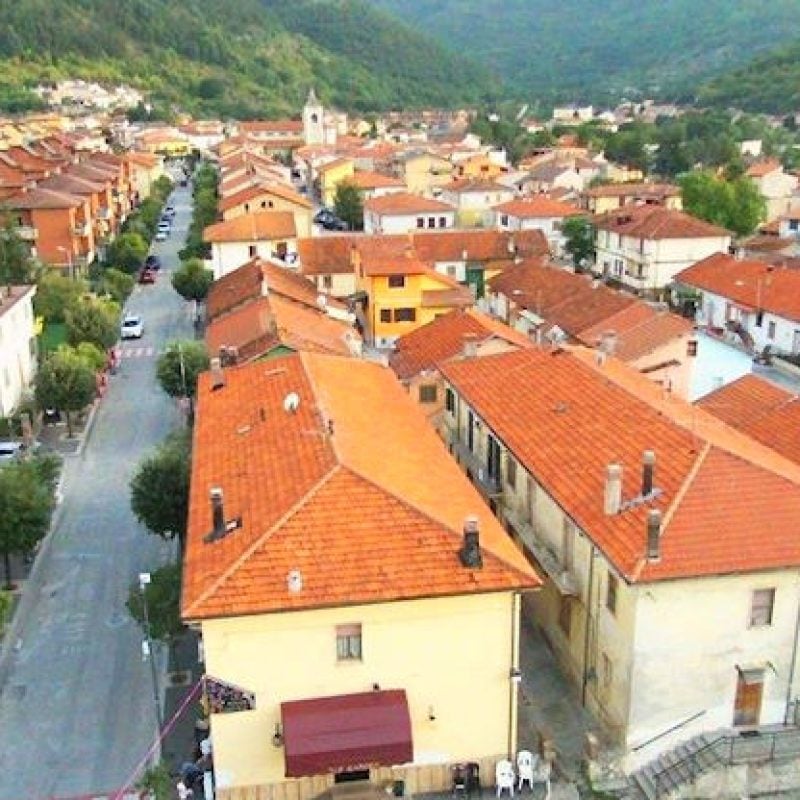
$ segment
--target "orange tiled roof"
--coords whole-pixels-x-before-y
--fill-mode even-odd
[[[347,181],[361,190],[394,187],[405,187],[405,182],[401,179],[374,172],[362,170],[357,170]]]
[[[465,308],[473,305],[476,300],[469,288],[464,286],[458,286],[439,290],[423,290],[421,294],[421,300],[420,305],[424,308],[446,308],[450,307]]]
[[[324,173],[345,165],[352,164],[351,158],[335,158],[334,160],[324,163],[318,167],[318,173]]]
[[[97,182],[74,175],[62,174],[60,175],[53,175],[39,182],[38,186],[43,189],[50,189],[59,192],[87,196],[104,192],[106,191],[106,184]]]
[[[209,373],[200,375],[194,436],[190,506],[182,592],[182,616],[188,620],[453,595],[535,588],[540,582],[418,410],[389,370],[369,362],[305,353],[227,369],[224,387],[213,391]],[[480,519],[483,569],[464,568],[458,558],[463,520],[471,514]],[[216,542],[204,542],[213,525],[208,492],[217,486],[223,490],[225,520],[240,520],[239,526]],[[286,578],[292,570],[300,573],[302,588],[290,592]],[[300,402],[295,412],[286,412],[285,397],[295,392]]]
[[[239,125],[240,130],[245,134],[254,133],[271,132],[282,133],[303,133],[303,122],[300,120],[291,120],[283,119],[281,120],[265,120],[242,122]]]
[[[223,212],[259,197],[272,195],[308,209],[312,208],[312,203],[307,199],[290,188],[275,184],[266,184],[258,182],[251,182],[248,186],[221,198],[218,204],[219,211]]]
[[[327,316],[322,310],[292,302],[279,295],[270,296],[272,311],[277,327],[278,338],[282,344],[294,350],[344,356],[354,355],[350,345],[361,338],[357,331],[346,323]]]
[[[239,360],[246,361],[261,356],[280,343],[272,312],[271,299],[266,296],[259,296],[240,305],[228,312],[211,319],[206,328],[205,339],[209,352],[213,355],[218,354],[222,348],[236,348]]]
[[[365,211],[369,211],[383,215],[402,215],[420,213],[443,212],[451,212],[456,210],[451,205],[434,199],[411,194],[406,192],[400,192],[378,197],[374,197],[365,201],[364,206]]]
[[[772,313],[783,318],[800,321],[800,270],[771,264],[765,261],[750,259],[739,260],[726,254],[718,253],[700,261],[676,275],[676,282],[720,295],[742,305]]]
[[[443,192],[467,193],[474,192],[513,192],[513,189],[491,180],[486,180],[475,178],[457,179],[441,187]]]
[[[748,168],[746,173],[748,177],[752,177],[757,178],[764,177],[772,172],[781,169],[781,163],[776,159],[766,159],[753,164]]]
[[[701,411],[673,398],[666,402],[660,389],[616,360],[592,366],[593,355],[536,349],[445,363],[439,368],[485,423],[615,566],[627,581],[644,581],[743,572],[800,565],[800,540],[796,535],[796,521],[800,512],[800,468],[717,422],[706,428]],[[607,464],[616,463],[623,466],[623,501],[640,497],[641,457],[646,449],[656,453],[655,486],[661,491],[654,499],[634,502],[615,515],[604,514],[604,484]],[[649,509],[662,510],[661,559],[656,562],[646,560],[646,522]],[[711,533],[725,530],[724,537]]]
[[[458,357],[462,354],[465,335],[474,334],[479,343],[497,337],[519,347],[531,347],[529,339],[511,328],[475,310],[454,310],[401,337],[395,343],[395,349],[390,358],[390,366],[400,379],[408,379],[424,371],[436,368],[439,363]]]
[[[519,218],[560,218],[584,214],[584,212],[569,204],[541,196],[536,196],[529,198],[521,198],[494,206],[493,210],[502,214],[506,214]]]
[[[700,399],[697,404],[706,411],[796,463],[800,465],[800,397],[756,375],[748,374]]]
[[[610,231],[626,236],[643,239],[667,239],[720,237],[731,236],[730,232],[720,227],[696,218],[683,212],[654,205],[629,206],[594,217],[594,224],[598,229]]]
[[[205,228],[203,235],[204,242],[212,243],[219,242],[235,242],[294,238],[296,234],[294,215],[290,212],[271,211],[245,214],[234,219],[213,224]]]
[[[657,198],[676,197],[682,195],[679,187],[670,184],[638,182],[640,183],[633,183],[609,184],[588,188],[584,193],[587,197],[614,197]]]
[[[5,203],[9,208],[18,209],[64,209],[82,206],[85,201],[80,197],[64,192],[39,188],[35,188],[6,198]]]

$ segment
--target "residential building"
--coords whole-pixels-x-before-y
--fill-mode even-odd
[[[294,217],[295,229],[298,237],[309,237],[312,232],[312,217],[313,205],[310,200],[287,185],[275,182],[263,182],[256,180],[237,191],[219,197],[218,209],[223,221],[232,220],[247,214],[274,211],[291,213]]]
[[[649,183],[613,183],[587,188],[582,195],[582,207],[593,214],[604,214],[631,205],[659,205],[672,210],[682,210],[682,200],[680,188],[671,184]]]
[[[545,587],[523,610],[540,627],[584,706],[600,717],[621,751],[623,766],[629,771],[675,748],[679,742],[723,728],[749,729],[784,723],[795,704],[797,656],[792,645],[800,601],[796,589],[800,552],[795,522],[800,512],[800,467],[693,406],[664,395],[660,388],[612,357],[599,364],[593,352],[547,348],[448,362],[439,366],[446,383],[445,417],[453,453],[502,519],[519,547],[546,573]]]
[[[798,187],[798,176],[785,172],[781,163],[776,159],[766,159],[752,164],[745,174],[755,183],[766,202],[767,210],[766,221],[772,221],[779,218],[784,214],[790,211],[794,202],[794,193]]]
[[[130,165],[132,186],[134,193],[133,199],[138,202],[150,196],[154,183],[165,174],[162,157],[154,154],[134,151],[129,151],[125,156]]]
[[[36,290],[35,286],[0,287],[0,417],[9,417],[20,405],[31,385],[36,372],[37,360],[36,328],[32,304]]]
[[[751,353],[767,350],[773,353],[796,355],[800,354],[800,269],[753,259],[739,259],[723,253],[718,253],[696,263],[676,275],[676,283],[697,292],[696,303],[698,325],[739,343]]]
[[[250,212],[233,219],[213,224],[204,229],[203,240],[211,245],[211,264],[216,280],[250,260],[257,257],[276,260],[288,264],[295,263],[297,251],[297,237],[294,214],[286,211]]]
[[[505,171],[506,167],[504,161],[493,157],[491,153],[479,152],[459,160],[454,165],[453,173],[456,179],[488,180],[493,181]]]
[[[474,760],[489,774],[496,759],[515,753],[520,595],[538,587],[538,578],[460,471],[389,369],[365,361],[306,353],[201,374],[198,384],[187,539],[181,605],[182,619],[201,630],[207,683],[239,693],[241,712],[211,703],[210,725],[217,800],[230,800],[244,793],[309,800],[340,782],[362,781],[358,789],[401,779],[408,794],[450,789],[452,764]]]
[[[359,190],[364,200],[407,191],[405,184],[401,179],[375,172],[364,170],[356,170],[352,176],[347,181]]]
[[[439,199],[453,206],[456,210],[456,225],[461,228],[476,227],[492,227],[494,220],[493,207],[501,203],[509,202],[515,198],[517,192],[513,189],[495,182],[482,179],[471,179],[467,178],[454,181],[442,187]]]
[[[435,199],[403,192],[369,199],[364,204],[364,231],[368,234],[400,234],[423,229],[439,229],[454,228],[456,209],[451,205]]]
[[[778,222],[778,236],[785,240],[791,240],[793,245],[800,237],[800,208],[796,207],[792,207],[779,217]]]
[[[391,347],[397,338],[455,308],[468,308],[476,302],[473,293],[454,279],[437,271],[418,258],[410,243],[399,256],[391,252],[378,252],[372,247],[363,248],[360,241],[353,249],[351,257],[356,279],[356,297],[360,298],[358,317],[365,340],[378,347]]]
[[[317,178],[319,195],[325,207],[333,208],[337,188],[340,183],[347,181],[353,177],[355,169],[353,161],[348,158],[336,158],[319,166],[317,170]]]
[[[529,230],[540,230],[546,238],[551,252],[555,257],[563,257],[565,253],[566,238],[563,232],[563,223],[567,218],[583,215],[580,210],[571,205],[542,196],[536,196],[517,199],[494,206],[494,225],[502,230],[516,231]]]
[[[473,309],[456,309],[440,316],[413,331],[398,338],[389,359],[389,365],[410,395],[420,406],[428,421],[441,433],[441,419],[445,406],[445,393],[439,365],[448,361],[461,358],[474,358],[533,346],[530,338],[488,315]]]
[[[435,189],[447,184],[452,180],[453,172],[453,164],[449,159],[426,150],[410,150],[395,156],[392,163],[395,176],[402,179],[409,193],[431,195]]]
[[[520,187],[525,194],[543,194],[550,193],[557,189],[571,190],[577,193],[584,189],[586,181],[575,168],[572,162],[565,162],[553,160],[549,160],[530,168],[526,176],[520,182]]]
[[[727,252],[731,243],[731,235],[729,231],[698,219],[683,212],[658,206],[628,206],[595,218],[596,240],[595,273],[611,278],[632,290],[645,295],[660,295],[673,281],[678,273],[692,264],[715,253]]]

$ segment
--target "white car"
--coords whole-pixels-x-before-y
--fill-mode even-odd
[[[143,335],[143,322],[140,316],[133,315],[127,315],[121,324],[120,339],[140,339]]]
[[[168,237],[168,230],[158,230],[155,236],[155,241],[160,242],[166,241]]]

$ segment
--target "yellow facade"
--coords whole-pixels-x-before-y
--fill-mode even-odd
[[[297,236],[305,238],[311,236],[312,228],[312,215],[310,207],[294,202],[271,192],[266,187],[263,193],[246,201],[226,209],[222,214],[223,222],[240,217],[246,214],[264,211],[283,211],[292,213],[294,217]]]
[[[589,209],[592,213],[599,214],[603,214],[612,211],[617,211],[620,207],[620,198],[616,195],[599,195],[589,198]],[[680,195],[664,197],[663,207],[673,210],[682,210],[682,199]]]
[[[496,178],[504,172],[502,166],[494,162],[487,155],[477,155],[456,164],[456,172],[459,178],[490,179]]]
[[[328,207],[332,207],[336,191],[337,186],[342,182],[352,178],[355,170],[353,162],[348,160],[343,160],[337,163],[332,162],[331,166],[320,168],[319,183],[320,181],[320,194],[323,204]]]
[[[432,321],[438,316],[452,311],[453,305],[434,306],[427,304],[423,307],[422,299],[423,292],[453,290],[453,284],[431,272],[420,274],[408,274],[400,276],[369,276],[357,277],[357,289],[366,293],[369,299],[368,308],[368,315],[371,337],[374,342],[400,337]],[[410,319],[396,320],[398,309],[411,309],[413,313],[407,315]],[[403,278],[403,286],[390,286],[390,279]]]
[[[450,161],[445,158],[428,153],[422,153],[413,157],[408,158],[405,162],[402,177],[404,178],[408,191],[413,194],[430,194],[435,187],[443,187],[452,181],[453,167]]]
[[[276,725],[281,722],[280,702],[369,691],[376,684],[382,689],[404,689],[407,695],[413,735],[414,767],[501,757],[516,750],[517,687],[510,674],[518,667],[519,596],[506,592],[282,613],[206,621],[202,625],[207,674],[256,692],[255,711],[211,715],[211,726],[218,797],[252,796],[236,793],[236,787],[272,787],[259,797],[291,797],[301,800],[326,788],[324,779],[285,779],[284,749],[272,743]],[[362,625],[362,659],[337,661],[336,625]],[[413,767],[394,776],[412,778]]]

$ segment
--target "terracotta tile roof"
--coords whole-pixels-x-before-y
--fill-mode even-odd
[[[751,237],[741,242],[741,245],[745,250],[760,253],[769,253],[785,251],[792,252],[796,241],[792,238],[780,238],[775,235],[762,235]]]
[[[494,211],[523,219],[538,218],[561,218],[585,214],[579,209],[566,203],[541,196],[536,196],[529,198],[521,198],[497,205],[493,207]]]
[[[375,172],[361,170],[357,170],[354,175],[348,178],[348,182],[360,189],[365,190],[381,188],[398,187],[405,187],[405,182],[401,179]]]
[[[353,327],[344,322],[331,318],[318,308],[312,308],[287,300],[279,295],[271,295],[270,300],[280,342],[293,350],[343,356],[352,356],[354,344],[362,338]]]
[[[439,368],[485,423],[597,546],[627,581],[644,581],[752,571],[800,565],[800,541],[795,532],[800,506],[800,468],[717,422],[703,426],[702,412],[677,400],[657,400],[660,389],[616,360],[592,367],[590,350],[579,358],[566,351],[532,350],[445,363]],[[623,500],[636,499],[640,492],[641,458],[645,449],[656,453],[655,486],[662,491],[652,500],[630,504],[616,515],[604,514],[604,486],[606,466],[611,463],[623,465]],[[646,561],[646,519],[650,509],[662,510],[661,560],[657,562]],[[725,531],[725,536],[711,535],[713,531]]]
[[[748,177],[757,178],[764,177],[771,173],[782,169],[780,162],[776,159],[767,159],[754,163],[748,168],[746,173]]]
[[[424,371],[436,368],[439,363],[462,356],[465,335],[474,334],[480,343],[493,338],[499,338],[517,347],[531,347],[529,339],[511,328],[475,310],[454,310],[401,337],[395,343],[395,349],[390,358],[390,366],[400,379],[408,379]]]
[[[365,201],[364,206],[365,211],[369,211],[383,215],[405,215],[419,213],[444,212],[451,212],[456,210],[451,205],[434,199],[415,195],[403,192],[378,197],[374,197]]]
[[[181,606],[187,620],[442,596],[534,588],[540,583],[515,546],[449,455],[425,418],[388,369],[363,361],[305,353],[227,369],[223,388],[213,391],[209,373],[200,376],[194,437],[190,506]],[[483,569],[465,569],[458,559],[463,521],[472,514],[479,518]],[[240,526],[215,542],[203,542],[213,525],[208,492],[215,487],[223,489],[225,520],[241,519]],[[298,592],[288,590],[287,575],[298,570],[303,586]],[[300,402],[294,414],[285,411],[285,397],[295,392]]]
[[[303,122],[300,120],[292,120],[282,119],[280,120],[264,120],[243,122],[239,123],[239,127],[242,132],[246,134],[253,133],[272,132],[281,133],[303,133]]]
[[[71,175],[61,174],[63,175],[53,175],[39,182],[38,186],[43,189],[50,189],[60,192],[78,195],[88,196],[104,192],[106,191],[106,184]]]
[[[337,158],[319,166],[317,171],[321,174],[345,165],[352,164],[351,158]]]
[[[151,168],[156,166],[162,161],[159,157],[153,154],[149,153],[134,151],[128,151],[126,155],[127,160],[140,166]]]
[[[445,308],[450,307],[464,308],[472,306],[475,302],[475,298],[469,288],[464,286],[459,286],[441,290],[422,290],[420,306],[424,308],[437,308],[441,307]]]
[[[605,333],[612,332],[616,335],[615,355],[622,361],[635,361],[682,337],[688,336],[694,329],[693,323],[685,318],[637,300],[637,301],[613,315],[578,333],[577,338],[582,342],[590,346],[596,346]]]
[[[482,192],[514,192],[508,187],[491,180],[484,180],[473,178],[467,178],[452,181],[451,183],[443,185],[441,188],[443,192],[459,193]]]
[[[237,242],[294,238],[296,234],[294,215],[290,212],[271,211],[245,214],[234,219],[213,224],[205,228],[203,235],[204,242],[212,243],[219,242]]]
[[[275,196],[297,205],[308,209],[312,209],[312,202],[290,188],[277,184],[265,184],[256,181],[221,198],[218,204],[218,210],[222,212],[264,196]]]
[[[33,295],[36,290],[36,286],[26,285],[13,285],[7,287],[0,305],[0,318],[18,304],[22,299]]]
[[[598,229],[611,231],[629,237],[644,239],[668,239],[720,237],[731,236],[730,232],[718,226],[713,225],[683,212],[654,205],[629,206],[595,217],[593,221]]]
[[[84,203],[84,199],[73,194],[41,188],[34,188],[18,194],[12,195],[4,203],[11,208],[20,209],[56,209],[81,207]]]
[[[748,259],[739,260],[726,254],[718,253],[707,258],[678,273],[675,278],[676,282],[717,294],[752,309],[759,309],[787,319],[800,321],[800,269],[775,265],[760,260]]]
[[[209,353],[213,356],[218,354],[222,348],[236,348],[239,360],[246,361],[261,356],[280,343],[275,324],[269,297],[260,296],[250,300],[228,312],[214,318],[208,323],[205,334],[205,340]]]
[[[678,197],[682,194],[679,187],[671,184],[638,182],[640,183],[633,183],[609,184],[588,188],[584,193],[587,197],[615,197],[654,198]]]
[[[800,396],[750,373],[698,400],[698,405],[706,411],[796,463],[800,465]]]

